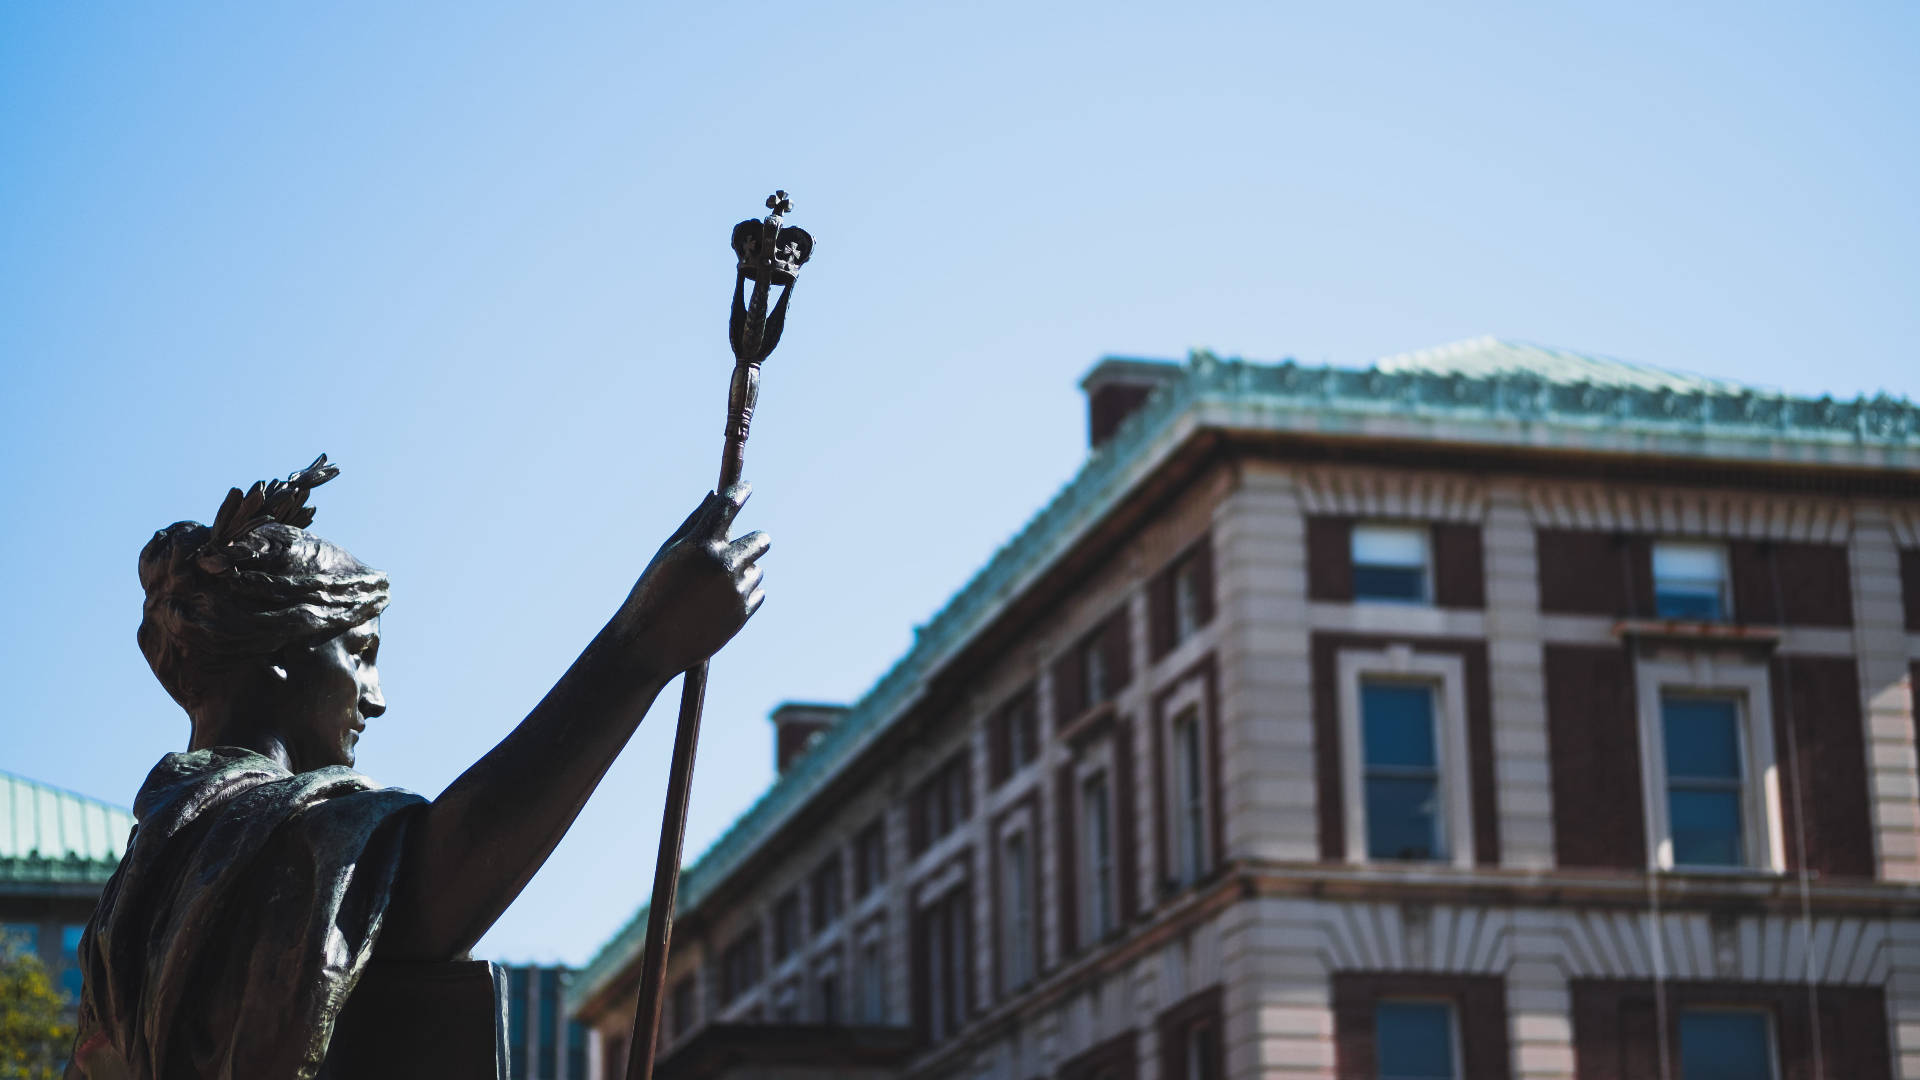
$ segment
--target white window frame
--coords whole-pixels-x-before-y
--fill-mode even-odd
[[[1349,536],[1348,553],[1350,567],[1356,568],[1363,564],[1354,556],[1361,532],[1370,529],[1413,534],[1417,539],[1421,549],[1423,593],[1419,599],[1404,599],[1360,596],[1356,588],[1353,598],[1355,603],[1424,607],[1433,605],[1436,585],[1432,541],[1432,528],[1427,522],[1399,521],[1363,521],[1354,523]]]
[[[1653,612],[1658,613],[1661,606],[1661,550],[1694,550],[1698,552],[1712,552],[1720,568],[1720,618],[1717,623],[1732,623],[1734,619],[1734,571],[1726,558],[1726,544],[1717,540],[1691,540],[1687,538],[1668,538],[1668,540],[1655,540],[1649,559],[1653,576]]]
[[[1111,739],[1105,739],[1082,755],[1076,765],[1074,778],[1075,836],[1080,894],[1077,898],[1082,945],[1097,944],[1119,928],[1121,919],[1119,908],[1119,844],[1117,786],[1123,779],[1115,774],[1115,758]],[[1097,774],[1104,774],[1108,849],[1104,875],[1090,843],[1090,823],[1086,810],[1086,784]],[[1108,920],[1095,919],[1100,885],[1104,885]]]
[[[1176,646],[1186,641],[1201,629],[1199,615],[1201,600],[1197,578],[1198,556],[1197,551],[1191,550],[1175,561],[1171,570],[1172,620],[1172,644]]]
[[[1093,709],[1113,699],[1110,684],[1112,673],[1107,670],[1105,651],[1105,635],[1104,631],[1083,641],[1079,648],[1083,649],[1081,659],[1082,693],[1086,708]]]
[[[1409,644],[1394,644],[1381,651],[1340,650],[1337,667],[1342,756],[1343,801],[1346,818],[1346,856],[1349,863],[1380,865],[1449,865],[1468,870],[1475,864],[1463,662],[1457,655],[1419,652]],[[1436,742],[1444,819],[1442,831],[1447,847],[1444,858],[1427,862],[1370,859],[1367,846],[1361,704],[1361,684],[1368,679],[1434,684]]]
[[[1769,673],[1765,663],[1720,658],[1704,653],[1688,658],[1642,658],[1636,664],[1637,707],[1641,747],[1644,814],[1650,870],[1706,873],[1786,873],[1786,859],[1779,771],[1775,759]],[[1679,866],[1674,865],[1667,804],[1667,774],[1664,750],[1663,699],[1670,693],[1677,696],[1724,696],[1738,697],[1744,770],[1742,790],[1743,843],[1748,861],[1745,867]]]
[[[1213,785],[1211,743],[1214,735],[1208,710],[1204,677],[1195,675],[1176,686],[1160,707],[1161,745],[1168,747],[1164,759],[1165,818],[1168,840],[1168,876],[1183,886],[1191,885],[1212,871],[1213,838],[1212,803]],[[1188,851],[1193,838],[1187,827],[1189,808],[1182,797],[1186,779],[1180,761],[1179,720],[1190,711],[1194,716],[1198,741],[1199,789],[1196,794],[1199,806],[1198,850]]]
[[[1023,692],[1003,707],[1008,741],[1008,778],[1017,775],[1038,760],[1041,743],[1038,730],[1039,722],[1037,693],[1031,689]],[[1027,729],[1032,731],[1032,746],[1036,752],[1033,757],[1023,757],[1029,745],[1024,736]]]
[[[1701,539],[1673,538],[1653,540],[1650,558],[1656,614],[1658,610],[1658,600],[1661,578],[1657,571],[1660,549],[1690,549],[1713,552],[1718,565],[1719,602],[1721,611],[1718,622],[1733,622],[1736,617],[1733,604],[1730,567],[1727,546],[1724,542]]]
[[[1031,984],[1036,977],[1038,968],[1035,947],[1037,856],[1034,831],[1026,813],[1015,814],[1001,829],[996,849],[1000,865],[1000,970],[1003,993],[1010,994]],[[1013,887],[1016,861],[1023,891],[1024,905],[1016,904]],[[1009,850],[1016,840],[1022,849],[1017,861]]]

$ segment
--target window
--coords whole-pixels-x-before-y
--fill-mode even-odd
[[[811,925],[816,935],[838,920],[842,912],[843,904],[842,863],[838,852],[828,857],[815,871],[811,880]]]
[[[1367,858],[1373,859],[1430,860],[1446,858],[1442,798],[1442,783],[1434,704],[1434,688],[1428,684],[1368,680],[1360,686]]]
[[[1762,662],[1704,654],[1676,659],[1640,658],[1634,664],[1650,867],[1657,869],[1750,869],[1784,873],[1786,860],[1768,666]]]
[[[1378,650],[1340,649],[1336,658],[1342,801],[1346,858],[1354,863],[1382,860],[1446,861],[1457,867],[1472,867],[1475,861],[1466,708],[1466,658],[1456,651],[1416,651],[1412,645],[1395,643]]]
[[[1725,549],[1719,544],[1656,542],[1652,554],[1656,613],[1660,618],[1705,621],[1720,621],[1730,618]]]
[[[78,1001],[83,986],[83,970],[79,964],[79,948],[85,933],[85,924],[67,924],[62,927],[61,943],[63,968],[60,972],[61,985],[71,1000]]]
[[[1036,761],[1039,755],[1039,739],[1036,695],[1030,685],[1018,693],[992,713],[987,720],[989,787],[998,787]]]
[[[923,910],[925,932],[927,1001],[930,1039],[937,1042],[957,1033],[966,1014],[967,992],[967,960],[970,936],[967,918],[968,889],[960,887],[950,890]]]
[[[1191,555],[1184,558],[1175,566],[1172,577],[1173,595],[1173,638],[1175,644],[1185,641],[1199,629],[1202,623],[1203,602],[1198,571],[1198,559]]]
[[[969,771],[966,750],[952,755],[921,783],[915,796],[916,818],[920,834],[916,848],[922,850],[951,833],[970,816]]]
[[[794,953],[801,941],[801,920],[800,901],[797,891],[790,890],[776,901],[773,916],[773,945],[774,963],[779,964]]]
[[[1709,1009],[1686,1009],[1679,1017],[1679,1034],[1681,1067],[1679,1080],[1775,1080],[1774,1057],[1768,1013],[1753,1010]]]
[[[1082,645],[1083,653],[1081,670],[1083,677],[1082,700],[1088,708],[1108,701],[1112,695],[1103,643],[1098,637]]]
[[[674,985],[671,997],[672,1025],[671,1032],[674,1038],[682,1037],[692,1030],[696,1017],[696,997],[694,977],[690,974],[679,979]]]
[[[1681,866],[1713,866],[1736,867],[1745,865],[1741,726],[1738,701],[1724,697],[1667,696],[1662,701],[1663,746],[1667,776],[1667,805],[1673,864]]]
[[[762,975],[761,935],[757,927],[743,932],[722,953],[719,1004],[729,1004],[759,983]]]
[[[840,979],[837,970],[830,970],[820,975],[818,981],[819,1005],[819,1018],[821,1023],[832,1025],[841,1024]]]
[[[886,862],[884,818],[877,818],[862,829],[856,836],[854,842],[854,891],[856,898],[863,898],[886,879]]]
[[[1376,1059],[1380,1080],[1459,1080],[1461,1073],[1455,1047],[1453,1009],[1444,1002],[1382,1001],[1375,1006]]]
[[[1358,525],[1352,531],[1351,551],[1354,599],[1407,603],[1426,603],[1431,601],[1428,530],[1409,526]]]
[[[871,1024],[885,1023],[886,1015],[884,954],[882,940],[876,935],[861,943],[856,974],[858,1018],[863,1022]]]
[[[1052,676],[1056,729],[1067,732],[1087,713],[1113,700],[1131,682],[1131,630],[1130,605],[1122,602],[1117,609],[1083,636],[1065,648],[1053,666]]]
[[[1200,1021],[1188,1026],[1184,1033],[1183,1056],[1186,1068],[1185,1074],[1186,1080],[1221,1080],[1224,1075],[1219,1058],[1219,1036],[1212,1021]]]
[[[1002,886],[1002,969],[1005,987],[1009,991],[1025,986],[1033,977],[1034,910],[1032,880],[1032,860],[1026,831],[1022,830],[1007,835],[1002,844],[1001,882]]]
[[[1146,592],[1150,659],[1160,660],[1204,628],[1213,618],[1213,583],[1211,538],[1204,535],[1172,560],[1149,581]]]
[[[1016,773],[1038,757],[1038,720],[1034,697],[1030,694],[1024,694],[1008,707],[1006,714],[1008,729],[1008,748],[1011,773]]]
[[[1175,870],[1182,883],[1193,883],[1205,875],[1207,860],[1207,815],[1204,746],[1204,736],[1199,708],[1196,704],[1181,710],[1172,721],[1172,805],[1170,818],[1173,828]]]
[[[1098,941],[1116,929],[1115,910],[1112,823],[1110,788],[1106,772],[1102,771],[1088,776],[1081,784],[1081,844],[1086,884],[1083,915],[1085,941]]]

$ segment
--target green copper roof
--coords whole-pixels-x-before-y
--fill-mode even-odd
[[[0,889],[21,885],[103,882],[111,875],[124,851],[135,818],[126,809],[0,771]]]
[[[1076,476],[916,633],[915,643],[901,659],[682,874],[678,912],[689,914],[783,822],[881,730],[923,693],[927,678],[982,628],[1005,601],[1032,581],[1187,436],[1200,427],[1546,449],[1574,449],[1602,453],[1920,471],[1920,410],[1902,397],[1806,398],[1614,360],[1488,337],[1380,360],[1367,368],[1248,363],[1196,350],[1185,364],[1114,358],[1134,372],[1161,371],[1166,380],[1102,447],[1093,450]],[[647,914],[644,907],[592,959],[568,992],[571,1012],[640,955]]]
[[[1629,389],[1680,394],[1752,394],[1755,390],[1737,383],[1518,342],[1485,337],[1384,358],[1375,363],[1377,370],[1391,374],[1405,373],[1482,378],[1506,376],[1535,377],[1559,385],[1586,385],[1600,388]]]

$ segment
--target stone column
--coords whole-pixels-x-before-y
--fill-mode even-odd
[[[1898,550],[1885,506],[1856,502],[1848,554],[1852,584],[1854,651],[1858,661],[1866,725],[1867,764],[1880,877],[1895,881],[1920,881],[1920,778],[1916,777],[1912,704]]]

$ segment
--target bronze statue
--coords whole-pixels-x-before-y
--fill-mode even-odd
[[[664,686],[681,673],[699,671],[761,605],[762,531],[729,540],[729,530],[749,492],[736,471],[752,400],[737,378],[729,409],[728,477],[660,547],[619,609],[532,713],[434,800],[380,785],[353,770],[355,747],[368,722],[386,712],[377,669],[380,613],[388,601],[388,578],[310,531],[309,493],[339,472],[323,455],[287,479],[230,491],[210,526],[187,520],[157,532],[138,560],[145,601],[137,640],[157,677],[193,721],[189,750],[163,756],[134,801],[138,826],[82,940],[80,1028],[68,1076],[97,1080],[367,1080],[379,1061],[391,1067],[393,1026],[366,1002],[435,994],[437,966],[458,965],[548,857]],[[768,320],[761,287],[744,326],[756,367],[776,340],[786,297]],[[444,1061],[414,1076],[504,1076],[503,1062],[491,1059],[463,1072]],[[479,1022],[497,1031],[497,988],[481,990]],[[785,193],[767,224],[767,238],[776,237]],[[753,252],[764,275],[776,253]],[[402,973],[374,993],[379,971]],[[688,687],[697,726],[697,687]]]

